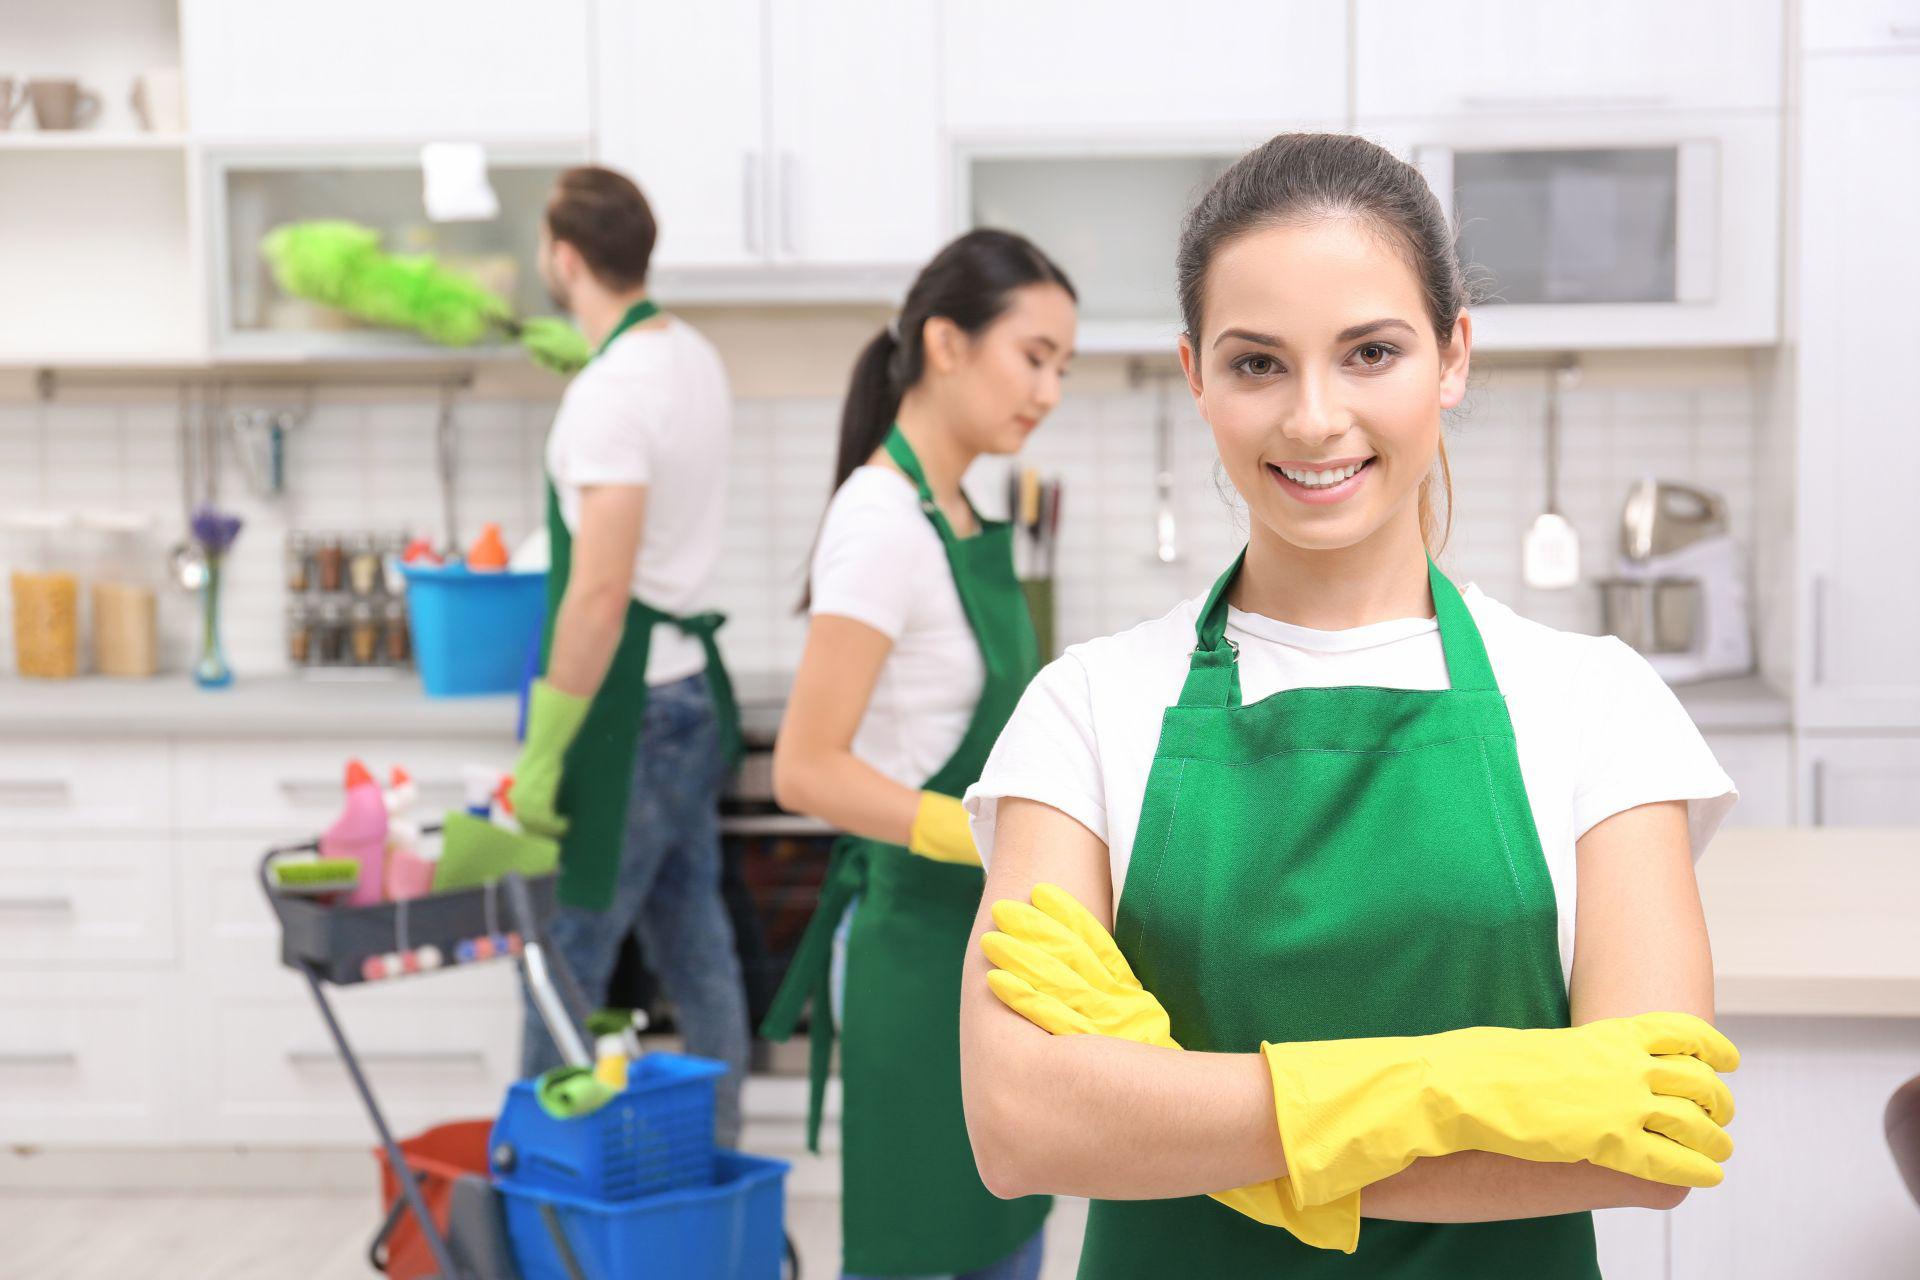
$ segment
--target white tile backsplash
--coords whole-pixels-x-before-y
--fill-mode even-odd
[[[1161,566],[1154,557],[1155,395],[1150,389],[1073,393],[1032,441],[1023,462],[1065,478],[1056,629],[1063,644],[1121,629],[1206,588],[1245,538],[1246,518],[1218,469],[1210,434],[1180,386],[1172,396],[1179,561]],[[288,492],[271,500],[254,494],[227,450],[218,485],[222,500],[247,520],[229,565],[224,635],[241,674],[284,670],[283,538],[289,529],[401,528],[437,535],[442,520],[433,446],[438,403],[426,398],[329,397],[324,390],[288,446]],[[1736,533],[1752,545],[1757,423],[1772,383],[1764,367],[1738,360],[1708,361],[1695,386],[1664,364],[1644,370],[1615,359],[1603,378],[1568,395],[1562,411],[1561,506],[1581,534],[1583,567],[1590,578],[1611,572],[1620,504],[1630,483],[1645,475],[1690,481],[1726,495]],[[814,396],[740,401],[728,494],[729,526],[712,599],[731,619],[721,638],[731,664],[744,669],[790,669],[805,637],[794,609],[835,457],[839,402]],[[105,508],[150,512],[155,531],[137,545],[68,549],[89,575],[117,559],[128,574],[161,586],[164,551],[183,531],[177,406],[171,398],[102,404],[64,398],[53,403],[0,403],[0,508]],[[1447,428],[1455,496],[1453,535],[1441,562],[1450,572],[1550,625],[1592,631],[1599,625],[1598,594],[1588,585],[1561,592],[1530,592],[1519,584],[1520,536],[1544,504],[1544,372],[1497,365],[1482,373]],[[495,520],[512,544],[542,520],[541,450],[555,404],[551,398],[469,400],[458,404],[457,496],[462,537]],[[194,602],[163,587],[164,658],[178,670],[195,640]],[[1004,508],[1004,461],[986,459],[969,480],[980,507],[992,515]],[[34,538],[0,533],[0,562],[12,568],[44,554]],[[0,591],[6,669],[13,666],[9,598]]]

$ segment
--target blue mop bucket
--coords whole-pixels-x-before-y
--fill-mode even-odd
[[[545,614],[546,572],[489,571],[475,572],[459,564],[447,566],[401,566],[408,583],[408,614],[416,661],[426,693],[433,698],[517,692],[523,683],[530,653],[538,648]]]
[[[716,1150],[713,1172],[705,1183],[615,1204],[500,1182],[508,1237],[522,1280],[649,1280],[658,1276],[682,1280],[779,1280],[784,1256],[784,1181],[790,1166],[784,1161]]]

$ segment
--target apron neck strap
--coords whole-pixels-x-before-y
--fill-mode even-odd
[[[599,345],[595,352],[596,357],[604,353],[616,339],[629,329],[659,314],[661,309],[649,298],[642,298],[627,309],[620,320]]]
[[[945,514],[934,499],[922,466],[896,421],[892,426],[884,442],[884,447],[888,455],[900,468],[915,488],[923,511],[934,524],[943,541],[949,543],[959,541]],[[970,499],[966,499],[971,511],[972,507]],[[974,519],[980,520],[976,510]]]
[[[1237,707],[1242,704],[1237,664],[1238,646],[1225,636],[1228,591],[1244,566],[1245,547],[1215,583],[1196,621],[1196,643],[1180,699],[1181,706]],[[1428,557],[1429,581],[1452,692],[1498,690],[1478,629],[1457,589]]]

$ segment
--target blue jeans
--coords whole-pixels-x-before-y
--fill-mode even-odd
[[[630,930],[638,933],[645,959],[672,1000],[689,1054],[725,1062],[730,1070],[716,1087],[716,1142],[730,1148],[737,1145],[741,1126],[739,1098],[749,1056],[748,1013],[732,927],[722,898],[718,800],[727,772],[719,741],[717,720],[704,675],[650,688],[638,739],[624,845],[612,906],[602,913],[561,905],[547,928],[549,942],[566,962],[589,1001],[598,1001],[607,989],[622,941]],[[531,1077],[560,1064],[560,1056],[532,1004],[526,999],[521,1075]]]
[[[988,1266],[953,1276],[950,1280],[1037,1280],[1041,1270],[1044,1254],[1044,1229],[1038,1232],[1012,1254]],[[879,1280],[874,1278],[843,1272],[840,1280]],[[915,1277],[911,1280],[945,1280],[941,1277]],[[894,1277],[890,1280],[910,1280],[909,1278]]]

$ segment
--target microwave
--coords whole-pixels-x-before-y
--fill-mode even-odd
[[[1461,260],[1481,301],[1472,308],[1476,347],[1489,351],[1770,345],[1778,340],[1782,129],[1777,112],[1626,113],[1448,119],[1359,129],[1417,166],[1447,211]]]

